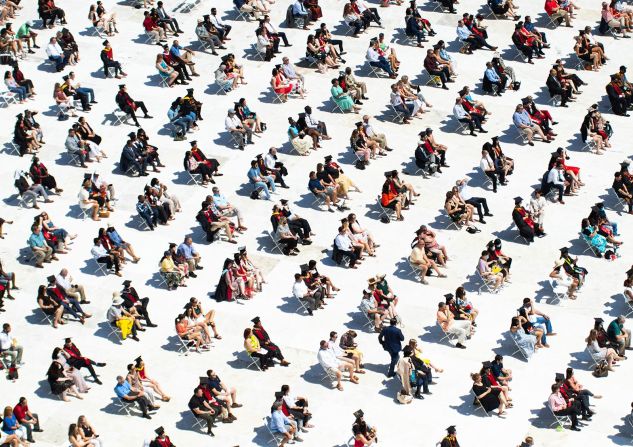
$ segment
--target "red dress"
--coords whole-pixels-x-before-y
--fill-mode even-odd
[[[283,84],[284,80],[282,75],[281,74],[277,74],[274,79],[273,82],[274,87],[274,91],[279,94],[289,94],[292,90],[292,85],[290,85],[284,86]]]

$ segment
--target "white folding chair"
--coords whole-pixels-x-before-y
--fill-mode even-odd
[[[159,73],[159,85],[162,89],[163,88],[169,87],[168,79],[170,78],[164,76]]]
[[[198,5],[199,0],[183,0],[183,2],[181,6],[180,12],[184,13],[188,13],[189,12]]]
[[[188,170],[186,171],[185,171],[187,175],[187,183],[185,184],[189,185],[193,183],[198,186],[206,187],[207,186],[202,184],[202,174],[198,173],[192,173],[192,172]]]
[[[592,368],[598,365],[603,359],[601,358],[599,353],[595,353],[590,350],[588,345],[585,350],[589,355],[590,360],[591,358],[592,364]]]
[[[324,365],[319,365],[321,366],[323,370],[323,374],[321,380],[322,382],[328,380],[331,382],[333,382],[337,380],[337,376],[336,372],[329,368],[326,368],[322,366]]]
[[[466,131],[470,132],[470,130],[468,125],[469,124],[458,120],[455,116],[454,118],[455,118],[456,125],[455,132],[464,134],[464,131]]]
[[[332,113],[336,112],[345,113],[336,102],[332,96],[330,99],[333,105],[331,112]]]
[[[367,64],[369,71],[369,76],[373,77],[380,78],[384,77],[383,73],[387,74],[386,73],[382,68],[374,66],[368,61],[367,60]]]
[[[182,355],[186,356],[191,352],[196,352],[195,347],[195,341],[191,340],[184,339],[179,335],[177,333],[177,338],[179,342],[178,349],[178,353]]]
[[[374,321],[364,310],[360,305],[358,308],[361,314],[364,318],[363,329],[368,328],[373,328],[374,326]]]
[[[114,402],[113,401],[113,406],[118,409],[119,414],[120,413],[124,413],[128,416],[132,416],[132,411],[131,411],[134,406],[134,402],[130,402],[126,401],[125,400],[118,397],[117,396]]]
[[[269,237],[273,244],[273,247],[271,251],[273,253],[277,250],[282,254],[283,254],[283,250],[281,246],[280,245],[279,240],[276,236],[276,234],[271,231],[268,230],[266,231]]]
[[[631,301],[629,301],[628,297],[623,293],[619,294],[621,295],[627,308],[628,308],[629,312],[624,315],[626,319],[627,318],[632,314],[633,314],[633,305]]]
[[[515,136],[515,140],[521,138],[524,144],[527,144],[529,141],[527,136],[525,132],[515,124],[513,124],[518,134],[516,138]]]
[[[10,155],[13,155],[20,156],[20,149],[18,144],[12,139],[5,143],[5,147],[4,152]]]
[[[255,58],[259,59],[261,61],[265,61],[265,58],[264,53],[263,53],[257,48],[257,44],[253,43],[252,45],[251,43],[251,49]]]
[[[239,351],[237,354],[237,359],[247,364],[246,369],[250,369],[251,367],[255,366],[257,370],[261,371],[261,369],[259,363],[259,359],[251,356],[247,351],[243,350],[244,351]]]
[[[559,20],[561,20],[560,18],[556,19],[554,19],[550,16],[546,14],[549,21],[550,22],[546,25],[549,27],[552,26],[555,30],[559,25]]]
[[[459,231],[465,225],[461,219],[460,217],[460,220],[455,220],[449,215],[445,209],[443,209],[443,211],[446,215],[448,220],[446,227],[447,230],[453,228],[453,227],[457,230]]]
[[[107,335],[107,339],[113,336],[118,341],[123,342],[122,334],[121,331],[118,326],[112,324],[108,321],[106,319],[107,328],[108,326],[109,331]]]
[[[481,294],[482,289],[486,289],[486,292],[494,294],[499,292],[503,287],[503,282],[502,284],[499,288],[495,290],[492,286],[496,283],[495,279],[492,279],[484,278],[478,268],[477,269],[477,275],[479,279],[481,282],[478,289],[478,294]]]
[[[137,225],[138,229],[141,231],[150,230],[150,228],[145,220],[141,215],[137,214],[133,216],[134,221]]]
[[[582,233],[579,234],[580,239],[584,241],[586,245],[585,249],[583,250],[583,254],[584,254],[589,251],[591,251],[595,256],[600,257],[601,257],[601,253],[600,252],[597,248],[593,246],[590,240]]]
[[[112,125],[115,126],[119,125],[123,123],[127,123],[128,119],[132,116],[125,112],[123,112],[120,108],[116,108],[112,113],[112,114],[114,118],[112,121]]]
[[[451,345],[453,341],[457,340],[457,337],[453,334],[449,333],[449,332],[444,330],[444,329],[439,322],[437,322],[438,328],[439,326],[441,330],[443,335],[439,342],[441,343],[445,340],[448,340],[449,345],[450,343]]]
[[[326,201],[324,195],[326,193],[320,194],[316,194],[312,191],[313,199],[314,199],[311,204],[312,207],[322,208],[320,207],[326,203]]]
[[[565,424],[571,425],[571,418],[568,416],[562,416],[556,415],[548,403],[546,406],[550,411],[551,415],[553,416],[554,420],[555,421],[550,424],[550,427],[555,426],[559,427],[564,430]]]
[[[434,75],[430,74],[426,69],[422,72],[422,75],[426,75],[425,85],[428,86],[433,85],[437,87],[441,87],[441,80],[439,76],[438,75]]]
[[[519,60],[519,59],[524,62],[528,62],[528,58],[515,44],[512,48],[515,50],[515,54],[512,60]]]
[[[510,355],[514,356],[518,353],[520,353],[526,361],[529,361],[529,357],[519,345],[517,341],[511,336],[510,336],[516,348],[516,350]]]
[[[395,122],[398,121],[398,122],[402,121],[404,117],[404,113],[398,110],[393,104],[389,104],[389,107],[393,113],[393,120],[391,121]]]
[[[108,271],[107,266],[105,263],[97,262],[99,261],[95,258],[92,259],[95,265],[96,265],[95,274],[97,276],[101,275],[106,276],[108,275]]]
[[[395,219],[396,214],[394,210],[390,208],[386,207],[383,207],[381,201],[381,196],[377,196],[377,202],[379,209],[380,213],[379,218],[380,220],[383,216],[387,216],[387,217],[390,221]]]
[[[407,257],[406,259],[407,263],[410,268],[412,273],[416,278],[416,279],[420,277],[421,271],[419,267],[411,261],[410,257]]]
[[[559,301],[566,299],[567,299],[568,295],[567,296],[568,288],[562,284],[558,284],[554,278],[548,278],[548,284],[549,284],[553,294],[555,298]]]
[[[279,447],[284,439],[284,435],[280,433],[276,433],[271,430],[270,427],[270,422],[271,420],[269,416],[267,416],[263,418],[264,422],[264,424],[271,439],[267,442],[267,445],[274,442],[277,447]]]
[[[491,417],[492,415],[487,411],[486,410],[479,400],[476,394],[471,387],[470,392],[473,396],[473,406],[475,410],[475,412],[479,410],[482,410],[487,417]]]
[[[204,420],[197,417],[195,413],[192,410],[191,413],[193,415],[194,421],[192,427],[193,430],[204,430],[205,426],[205,422]]]
[[[288,100],[282,96],[284,95],[282,95],[276,92],[272,86],[271,85],[271,90],[273,94],[273,98],[272,103],[279,103],[281,104],[286,102]]]
[[[95,25],[97,26],[91,26],[89,29],[91,37],[96,35],[101,38],[103,39],[105,37],[102,35],[106,34],[106,31],[104,27],[99,25]]]
[[[250,21],[250,17],[251,19],[250,13],[243,11],[242,11],[236,6],[234,6],[234,10],[236,14],[236,21],[242,20],[246,21]]]
[[[548,104],[550,104],[555,107],[561,104],[562,104],[562,96],[557,94],[553,96],[551,96],[548,100]]]
[[[293,293],[293,298],[295,298],[298,304],[297,311],[301,312],[304,311],[306,312],[304,313],[309,313],[310,309],[309,309],[307,301],[304,300],[298,297],[296,297]]]
[[[9,91],[7,90],[3,90],[5,91],[0,91],[0,106],[5,105],[8,107],[9,105],[18,103],[17,94]]]
[[[154,35],[150,34],[149,32],[145,30],[144,33],[141,38],[145,44],[154,44],[154,39],[155,39]]]

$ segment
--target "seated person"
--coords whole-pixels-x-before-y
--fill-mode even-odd
[[[335,376],[337,383],[336,388],[340,391],[344,390],[341,382],[344,370],[349,373],[349,381],[353,383],[360,383],[357,377],[354,373],[354,365],[349,362],[344,362],[337,358],[333,352],[328,347],[328,342],[324,340],[321,340],[320,347],[317,358],[322,368],[330,374]]]
[[[474,206],[460,202],[452,190],[446,193],[445,205],[444,208],[448,216],[452,221],[462,225],[474,222],[473,215]]]
[[[484,250],[481,254],[477,268],[479,274],[486,283],[492,285],[492,292],[495,293],[501,288],[505,279],[502,269],[495,261],[490,261],[488,251]]]
[[[419,270],[419,278],[422,284],[428,285],[426,277],[430,268],[441,278],[446,278],[446,275],[441,272],[435,262],[427,257],[426,252],[424,240],[419,239],[413,248],[409,257],[409,262]]]
[[[147,397],[143,391],[134,388],[121,376],[116,376],[117,384],[114,388],[114,392],[119,399],[125,402],[136,402],[141,410],[143,418],[150,419],[149,411],[155,411],[157,408],[151,405]]]
[[[566,292],[569,299],[575,299],[578,297],[575,293],[578,288],[579,283],[577,278],[575,278],[566,272],[562,267],[565,262],[561,259],[556,260],[554,268],[550,274],[549,277],[553,279],[553,284],[555,288],[559,285],[563,286],[567,288]]]
[[[121,332],[121,337],[124,341],[129,335],[133,340],[138,341],[137,330],[142,328],[140,322],[136,319],[139,315],[134,308],[127,310],[122,307],[124,301],[120,296],[120,292],[114,292],[111,306],[108,310],[106,317],[107,320],[111,325],[119,328]]]

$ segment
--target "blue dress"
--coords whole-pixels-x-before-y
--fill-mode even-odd
[[[332,100],[344,111],[352,110],[354,104],[350,96],[346,94],[337,98],[337,96],[343,94],[343,89],[339,86],[332,86],[331,91],[332,96]]]
[[[515,332],[510,331],[510,335],[528,359],[535,353],[536,336],[528,334],[527,335],[521,327]]]

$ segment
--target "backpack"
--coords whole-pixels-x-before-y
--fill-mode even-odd
[[[355,164],[355,167],[360,170],[364,170],[365,168],[365,162],[362,160],[357,160]]]
[[[255,200],[259,199],[260,195],[260,193],[263,189],[260,187],[257,188],[251,192],[250,197],[251,199]]]
[[[10,380],[17,380],[19,377],[17,367],[14,365],[8,368],[7,378]]]

